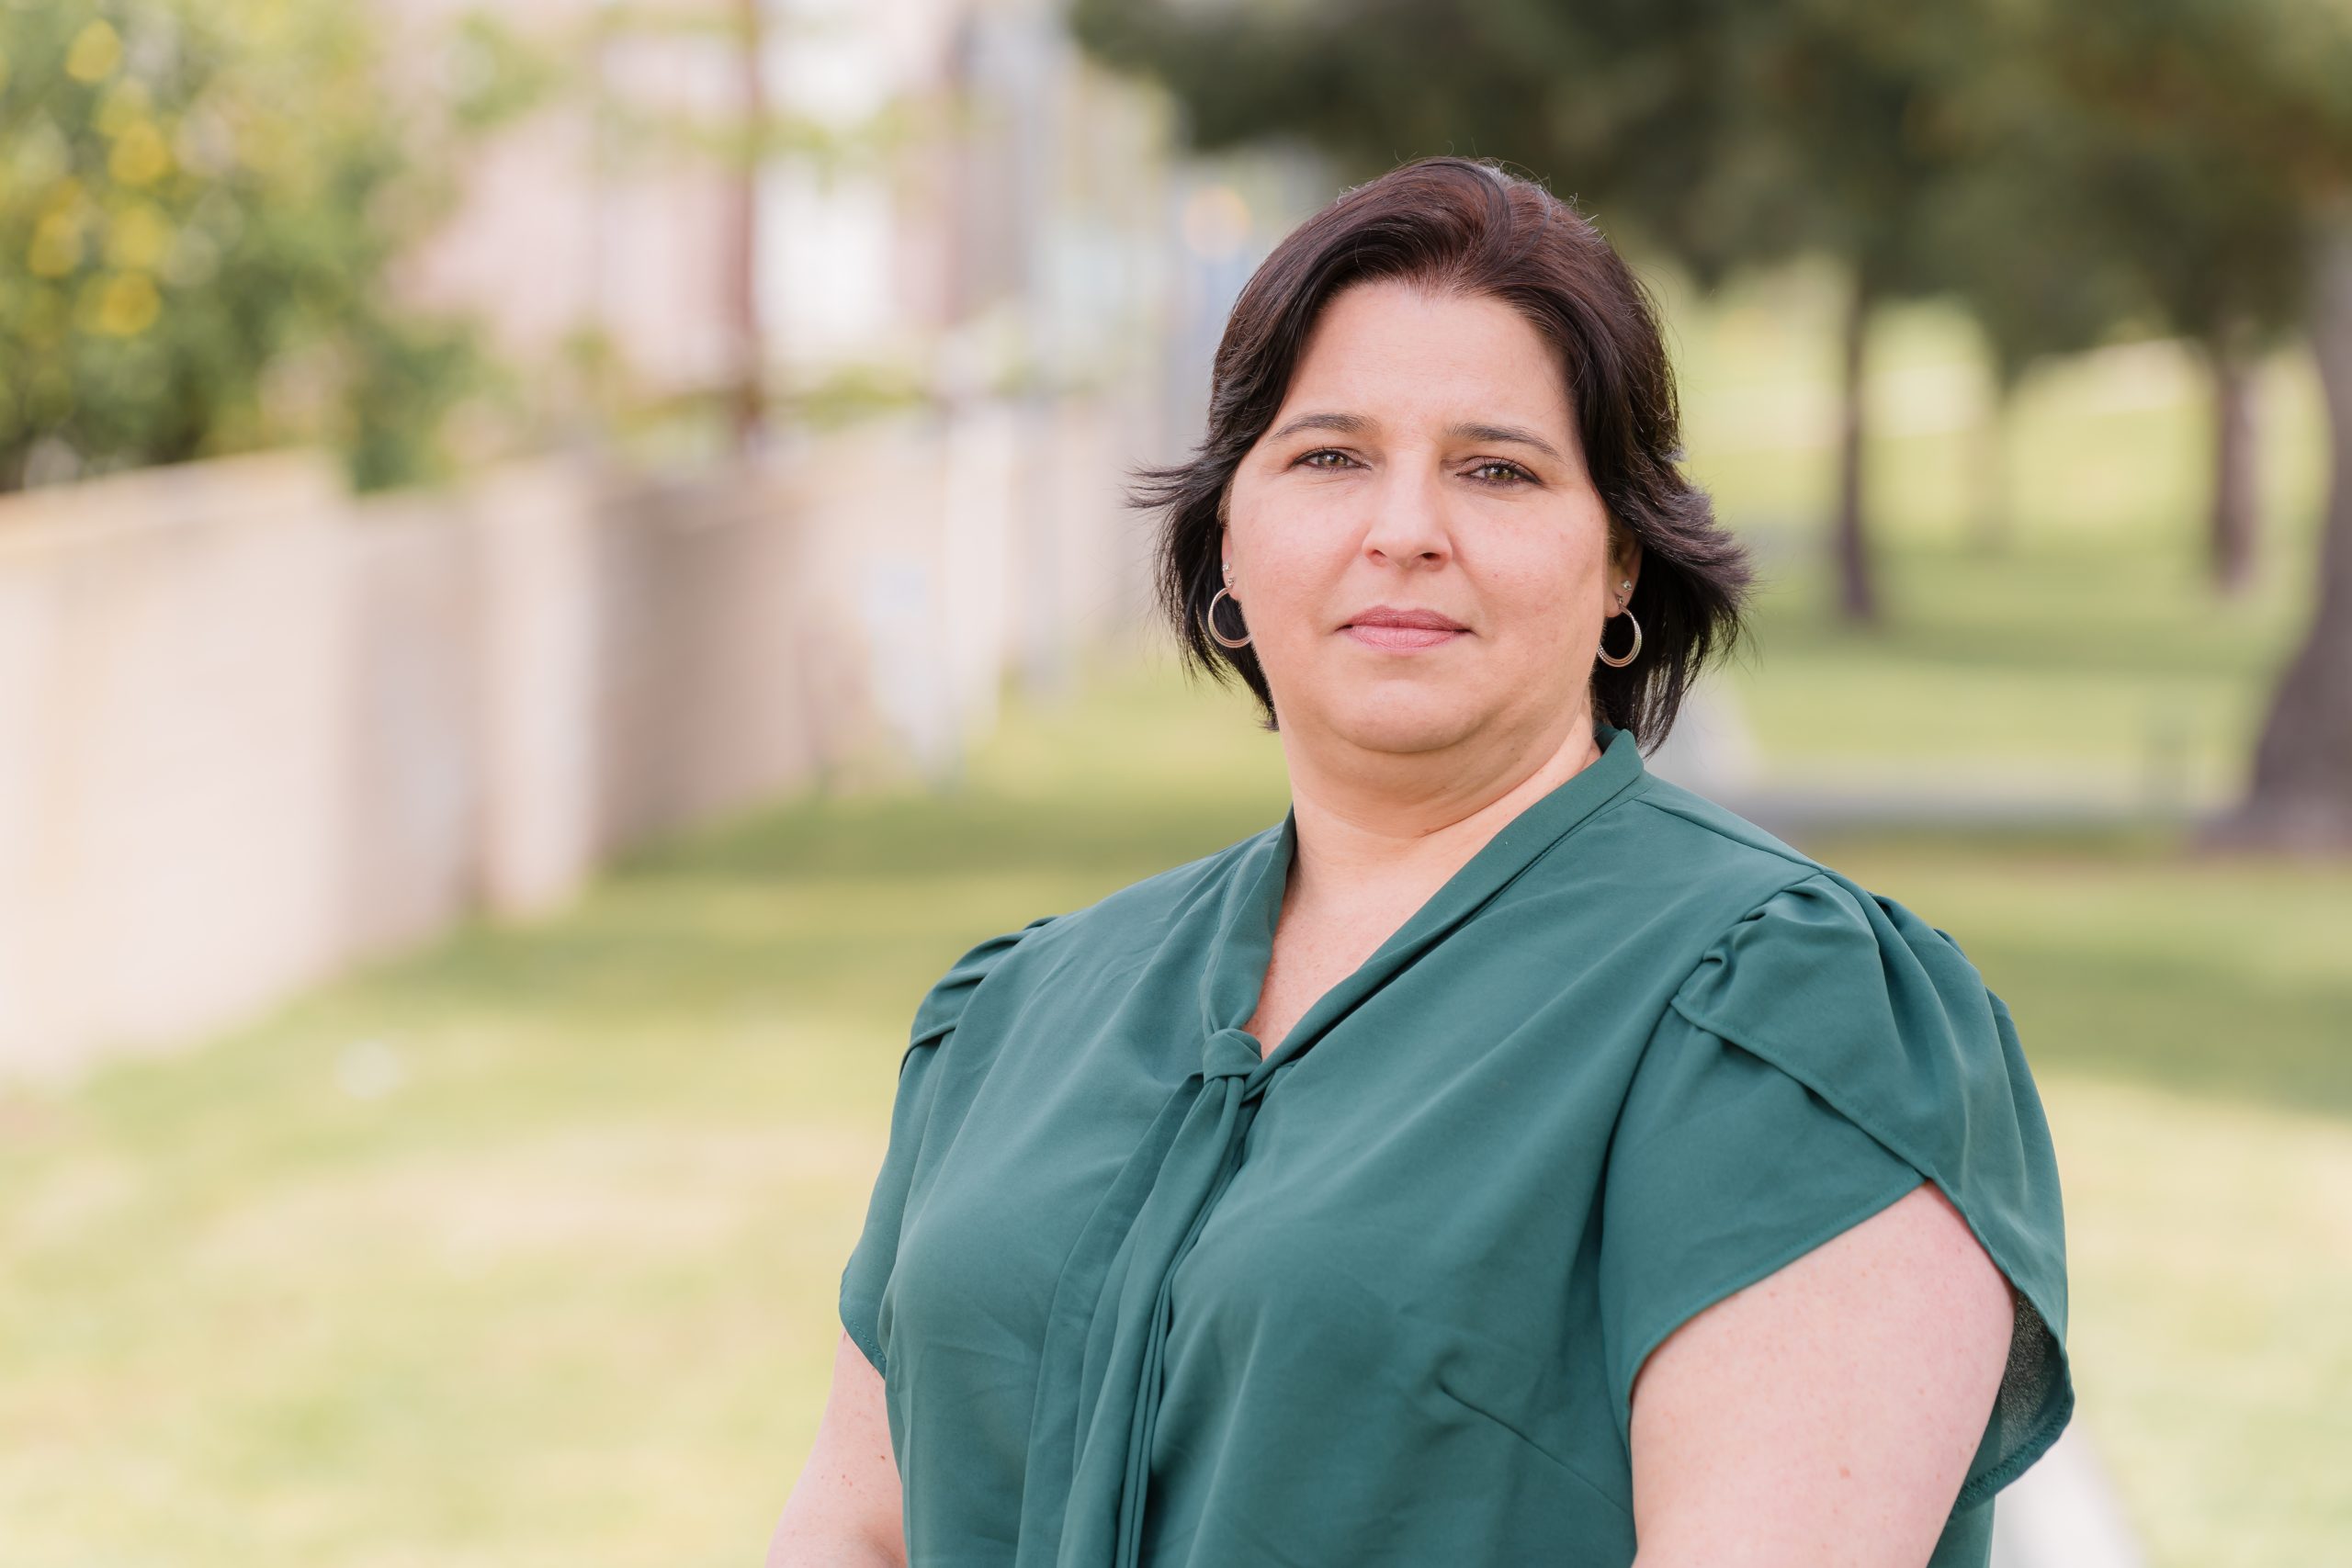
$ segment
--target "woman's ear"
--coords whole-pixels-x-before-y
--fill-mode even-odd
[[[1611,599],[1619,596],[1618,582],[1629,581],[1638,586],[1639,570],[1643,557],[1642,544],[1638,536],[1629,529],[1612,528],[1616,541],[1611,555],[1611,570],[1609,587]],[[1623,597],[1630,599],[1632,589],[1623,591]]]

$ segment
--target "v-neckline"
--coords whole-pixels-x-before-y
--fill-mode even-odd
[[[1201,982],[1202,1021],[1212,1053],[1245,1048],[1258,1057],[1248,1076],[1260,1080],[1305,1052],[1319,1034],[1414,956],[1449,931],[1605,803],[1646,776],[1633,730],[1596,721],[1593,733],[1602,753],[1510,818],[1460,866],[1358,966],[1329,987],[1306,1010],[1272,1051],[1244,1027],[1257,1011],[1272,959],[1273,940],[1296,851],[1295,806],[1244,852],[1248,859],[1229,885],[1213,951]]]

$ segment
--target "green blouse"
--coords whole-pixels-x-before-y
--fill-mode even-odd
[[[973,946],[923,997],[901,1062],[886,1158],[840,1286],[843,1325],[881,1373],[916,1568],[1227,1568],[1633,1562],[1630,1390],[1644,1357],[1682,1321],[1934,1179],[2014,1285],[2017,1326],[2005,1380],[1930,1568],[1987,1563],[1993,1495],[2050,1447],[2072,1414],[2061,1195],[2051,1137],[2010,1015],[1949,934],[1643,765],[1633,731],[1601,724],[1603,755],[1512,818],[1265,1057],[1243,1026],[1255,1010],[1295,846],[1295,816],[1206,857]]]

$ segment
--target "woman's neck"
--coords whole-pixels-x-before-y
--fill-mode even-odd
[[[1507,751],[1481,766],[1452,751],[1371,759],[1371,766],[1319,767],[1314,758],[1293,756],[1291,776],[1297,852],[1286,903],[1357,896],[1368,889],[1402,885],[1435,889],[1521,811],[1600,758],[1589,716],[1581,713],[1564,733],[1538,748]]]

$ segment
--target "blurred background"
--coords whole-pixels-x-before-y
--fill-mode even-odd
[[[1499,157],[1584,207],[1659,295],[1682,385],[1690,465],[1763,565],[1757,649],[1709,682],[1654,763],[1950,930],[2020,1022],[2065,1178],[2077,1422],[1999,1506],[2007,1568],[2352,1563],[2352,9],[2341,0],[1954,0],[1925,10],[1838,0],[1224,5],[1209,0],[0,0],[0,1560],[10,1565],[708,1565],[757,1561],[814,1433],[838,1333],[834,1295],[886,1139],[896,1064],[921,991],[969,943],[1218,848],[1280,818],[1281,757],[1239,694],[1182,681],[1148,609],[1148,520],[1121,505],[1126,471],[1198,439],[1208,361],[1234,292],[1287,228],[1350,184],[1430,152]]]

